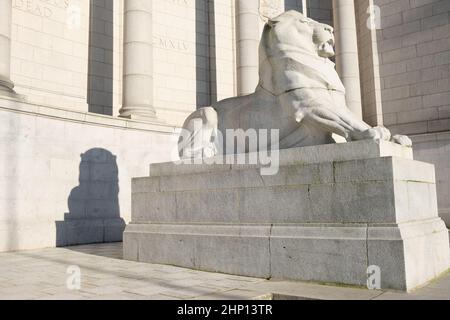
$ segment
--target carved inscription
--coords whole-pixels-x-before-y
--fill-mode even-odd
[[[189,0],[168,0],[168,2],[176,5],[185,6],[189,6],[191,5],[191,1]]]
[[[33,14],[33,15],[48,18],[52,17],[55,9],[68,9],[70,5],[70,0],[13,0],[13,8],[26,12]]]
[[[183,51],[188,51],[189,48],[187,43],[183,41],[172,39],[155,36],[153,44],[157,47],[170,50]]]

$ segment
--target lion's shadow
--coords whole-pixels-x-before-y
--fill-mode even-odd
[[[116,157],[110,151],[99,148],[95,148],[89,150],[81,155],[81,159],[79,167],[79,185],[72,189],[68,198],[68,204],[69,212],[64,215],[64,221],[56,221],[56,246],[63,246],[109,242],[122,241],[122,236],[125,225],[124,220],[120,217],[118,168]]]

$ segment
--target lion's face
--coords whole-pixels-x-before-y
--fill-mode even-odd
[[[269,21],[265,26],[260,45],[259,56],[260,61],[259,66],[260,86],[273,94],[278,95],[294,89],[305,88],[318,88],[337,91],[344,93],[345,89],[336,71],[334,63],[327,58],[335,56],[333,28],[328,25],[317,22],[296,11],[288,11]]]
[[[329,58],[335,56],[334,45],[335,42],[332,27],[328,25],[320,23],[306,17],[301,13],[292,10],[284,13],[268,22],[268,25],[272,30],[279,44],[300,48],[325,58]]]

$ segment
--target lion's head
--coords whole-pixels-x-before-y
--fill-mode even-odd
[[[292,10],[286,12],[271,20],[265,26],[260,46],[260,85],[267,90],[277,94],[299,88],[323,88],[332,90],[345,91],[332,63],[328,58],[335,56],[334,45],[335,41],[332,27],[305,17],[302,13]]]
[[[306,17],[301,13],[294,10],[290,10],[269,21],[266,25],[264,30],[263,37],[262,46],[266,45],[270,43],[271,48],[262,48],[262,50],[273,49],[283,50],[283,48],[277,48],[277,45],[285,46],[286,50],[289,45],[298,49],[302,49],[312,54],[316,54],[322,57],[327,58],[334,56],[334,40],[333,29],[330,25],[323,24]]]

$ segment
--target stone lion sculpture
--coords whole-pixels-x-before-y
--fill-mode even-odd
[[[372,127],[360,120],[347,107],[345,97],[345,89],[335,69],[335,65],[329,58],[335,56],[333,28],[310,19],[296,11],[288,11],[269,21],[265,26],[260,44],[259,81],[255,93],[245,96],[227,99],[216,103],[210,107],[201,108],[189,116],[185,122],[179,142],[180,158],[198,158],[211,157],[221,153],[231,154],[236,151],[224,145],[224,139],[219,141],[219,133],[225,134],[227,129],[241,129],[245,131],[251,129],[279,130],[279,149],[334,143],[333,134],[341,136],[348,141],[365,140],[390,140],[405,146],[411,146],[412,142],[407,136],[391,136],[390,131],[383,127]],[[259,151],[247,146],[245,152]]]

